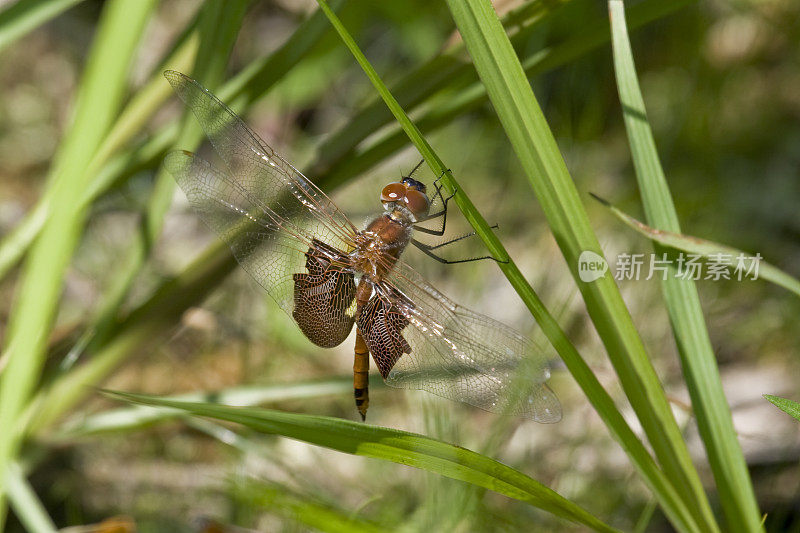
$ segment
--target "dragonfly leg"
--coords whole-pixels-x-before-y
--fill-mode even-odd
[[[423,222],[442,217],[441,228],[437,230],[421,227],[414,227],[414,229],[423,233],[440,236],[444,234],[446,226],[447,204],[455,195],[457,191],[455,191],[445,199],[441,192],[442,186],[437,182],[441,179],[441,175],[434,183],[435,188],[434,199],[438,196],[442,202],[442,211],[429,215],[418,222]]]
[[[439,243],[435,245],[427,245],[429,250],[434,250],[465,239],[476,235],[475,231],[468,233],[458,237]],[[491,229],[495,229],[500,228],[498,224],[491,225]]]
[[[437,192],[439,192],[438,189],[442,188],[439,184],[439,183],[445,174],[449,172],[452,172],[452,170],[448,168],[448,169],[443,170],[442,172],[433,183],[434,185],[437,189]]]
[[[368,389],[369,369],[369,351],[363,338],[359,330],[357,331],[354,360],[354,394],[356,406],[364,422],[369,404],[369,393]]]
[[[493,260],[499,263],[503,263],[507,261],[502,261],[490,255],[478,257],[456,260],[449,260],[436,255],[432,250],[461,239],[471,235],[468,235],[449,241],[437,246],[431,246],[420,242],[415,239],[411,239],[411,243],[425,254],[439,262],[445,264],[454,264],[470,262],[489,259]]]
[[[403,176],[406,177],[413,177],[414,173],[422,166],[425,161],[423,158],[412,170],[407,176]]]

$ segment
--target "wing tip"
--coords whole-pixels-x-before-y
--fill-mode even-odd
[[[164,156],[164,163],[168,169],[172,168],[176,162],[190,158],[194,157],[195,154],[189,151],[181,149],[177,149],[169,152]]]
[[[537,413],[532,416],[533,420],[539,423],[546,424],[554,424],[559,422],[562,420],[563,416],[561,409],[560,408],[554,411],[554,412],[542,414],[541,413]]]
[[[563,413],[560,402],[555,394],[548,385],[542,383],[540,392],[533,397],[537,398],[536,405],[530,417],[537,422],[542,423],[556,423],[562,421]]]
[[[186,75],[180,72],[175,70],[168,69],[163,72],[163,75],[168,82],[174,87],[175,87],[185,81],[191,79]]]

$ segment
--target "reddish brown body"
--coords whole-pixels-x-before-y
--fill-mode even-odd
[[[373,220],[364,231],[359,233],[359,243],[351,255],[357,268],[364,273],[358,283],[355,297],[357,305],[355,319],[357,325],[362,311],[372,297],[374,286],[394,265],[409,242],[411,237],[410,225],[412,221],[404,208],[395,208],[391,212]],[[354,392],[356,407],[364,421],[369,404],[368,384],[369,362],[369,350],[362,334],[362,328],[357,326],[357,333],[354,354]]]
[[[397,208],[392,211],[373,220],[366,229],[358,234],[356,248],[351,254],[355,267],[366,275],[372,281],[377,283],[392,268],[411,239],[411,220],[404,212],[404,208]]]

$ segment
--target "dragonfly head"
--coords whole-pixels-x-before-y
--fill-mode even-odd
[[[421,220],[427,216],[430,208],[430,201],[426,194],[426,188],[424,184],[407,176],[402,182],[393,182],[384,187],[381,194],[381,200],[385,207],[389,207],[392,205],[400,205],[406,208],[412,213],[416,220]]]

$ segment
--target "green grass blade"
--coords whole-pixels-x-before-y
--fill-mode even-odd
[[[99,339],[86,349],[93,355],[81,365],[77,366],[40,392],[25,412],[22,422],[35,434],[49,427],[76,404],[92,392],[91,386],[97,385],[134,352],[154,346],[189,307],[199,304],[217,284],[235,268],[237,263],[223,242],[215,242],[176,278],[164,282],[151,297],[118,323],[105,340]]]
[[[667,278],[662,280],[662,290],[681,361],[700,435],[704,443],[729,531],[764,531],[746,463],[735,431],[703,315],[696,287],[692,280],[680,279],[677,275],[678,264],[668,266]],[[677,234],[680,230],[678,218],[659,158],[639,87],[626,27],[624,6],[622,0],[609,0],[614,60],[617,83],[636,174],[647,220],[655,228]],[[656,245],[656,253],[666,252],[660,246]]]
[[[456,91],[476,81],[478,77],[471,64],[463,60],[464,42],[458,42],[413,70],[392,86],[391,91],[396,96],[401,107],[409,111],[420,105],[441,90]],[[355,148],[368,136],[393,121],[394,117],[385,106],[382,99],[377,98],[358,111],[344,126],[319,146],[317,160],[314,166],[309,169],[309,176],[321,176],[327,174],[333,168],[346,163]],[[557,0],[553,2],[544,2],[540,0],[531,0],[509,12],[503,18],[503,24],[510,28],[523,28],[523,30],[515,32],[512,38],[516,43],[524,43],[529,34],[544,23],[552,13],[570,0]]]
[[[212,2],[204,4],[199,23],[200,45],[192,75],[207,86],[215,90],[223,78],[228,59],[250,0],[237,0],[232,2]],[[169,173],[162,167],[156,175],[156,182],[146,209],[139,239],[136,246],[141,249],[133,255],[138,255],[131,267],[131,271],[138,271],[139,266],[160,233],[164,217],[170,205],[176,184]],[[175,143],[182,149],[193,149],[202,141],[203,135],[200,129],[193,120],[185,120],[182,130]]]
[[[79,91],[73,121],[51,167],[50,184],[54,189],[53,197],[58,199],[28,257],[8,328],[5,347],[9,362],[0,377],[0,428],[14,428],[17,417],[28,400],[41,371],[50,329],[56,310],[63,282],[63,275],[81,232],[85,215],[80,202],[82,191],[88,183],[87,168],[95,151],[107,132],[119,107],[126,84],[128,70],[144,26],[154,6],[154,1],[119,0],[106,3]],[[0,472],[4,472],[16,454],[19,442],[17,432],[5,430],[0,433]],[[4,477],[0,473],[0,500]]]
[[[477,485],[540,508],[562,518],[579,523],[598,531],[616,531],[583,509],[526,475],[492,459],[466,449],[416,434],[329,417],[295,414],[263,409],[233,407],[202,403],[181,402],[143,395],[110,391],[106,393],[113,398],[139,404],[181,409],[194,415],[237,423],[261,433],[280,435],[311,444],[350,454],[390,461],[418,468]]]
[[[25,218],[0,240],[0,279],[4,278],[8,273],[21,259],[28,250],[30,245],[41,230],[48,216],[49,202],[42,198],[31,211],[26,214]]]
[[[361,174],[406,146],[409,139],[405,131],[398,125],[360,150],[355,150],[375,131],[358,125],[353,126],[347,125],[332,135],[331,140],[321,147],[317,160],[310,168],[308,175],[328,181],[334,188],[353,175]],[[542,50],[530,50],[522,62],[526,75],[531,77],[561,66],[608,42],[611,37],[607,19],[598,19],[577,27],[569,39]],[[427,133],[452,122],[455,118],[484,105],[487,100],[486,89],[479,81],[456,92],[446,99],[441,99],[414,122],[421,132]],[[638,27],[664,16],[695,0],[678,0],[666,3],[660,0],[646,0],[630,8],[631,27]],[[424,80],[413,74],[396,84],[400,88],[424,84]],[[336,162],[334,157],[345,145],[354,149]],[[375,120],[372,115],[364,116],[360,112],[352,121]],[[409,100],[399,93],[398,100],[401,104]],[[415,101],[410,101],[411,108],[401,105],[409,113],[414,107]],[[363,136],[354,134],[363,131]],[[427,67],[419,70],[425,72]]]
[[[0,51],[35,28],[45,23],[49,20],[83,0],[21,0],[0,11]]]
[[[272,514],[277,514],[316,530],[333,533],[350,533],[354,531],[369,533],[380,533],[393,529],[390,525],[378,524],[373,522],[355,518],[343,510],[315,501],[308,495],[295,494],[283,486],[271,486],[252,479],[234,486],[232,493],[234,499],[245,504],[268,512]]]
[[[77,348],[81,349],[95,337],[104,338],[111,329],[118,315],[119,308],[124,302],[136,278],[150,253],[152,247],[160,235],[165,215],[172,201],[175,183],[171,176],[162,168],[157,172],[154,186],[143,213],[139,229],[126,251],[126,256],[114,277],[85,335],[78,343]],[[206,85],[215,88],[224,75],[229,55],[238,34],[249,0],[237,0],[223,3],[213,2],[203,5],[199,19],[199,51],[189,50],[186,54],[189,58],[196,57],[192,73]],[[202,133],[194,121],[185,121],[176,141],[177,145],[187,149],[193,149],[202,141]],[[160,101],[162,97],[166,98],[167,87],[156,89],[148,86],[144,89],[156,95],[145,94],[143,98],[146,102]],[[66,367],[77,359],[78,351],[71,351]],[[122,125],[129,115],[123,114],[120,118]],[[98,155],[108,157],[102,150]],[[168,85],[162,81],[161,86]]]
[[[120,0],[106,4],[78,94],[74,121],[52,165],[50,179],[53,197],[58,199],[26,262],[20,287],[9,323],[5,346],[8,363],[0,378],[0,428],[15,428],[17,417],[30,396],[43,364],[50,327],[54,319],[65,271],[83,226],[85,210],[81,208],[80,195],[87,182],[86,170],[97,147],[108,130],[121,102],[129,67],[144,27],[154,6],[154,1]],[[15,431],[2,431],[0,435],[0,499],[2,499],[4,472],[17,453],[20,435]],[[0,516],[5,507],[0,504]]]
[[[352,391],[352,376],[346,376],[338,379],[312,382],[301,382],[282,385],[244,386],[214,391],[193,392],[169,397],[170,400],[189,402],[201,402],[232,406],[255,406],[270,402],[278,402],[331,395],[338,395]],[[87,416],[74,417],[64,423],[55,436],[57,440],[79,438],[104,433],[113,433],[138,429],[175,418],[182,411],[173,411],[137,406],[105,411]]]
[[[129,154],[113,161],[112,156],[141,131],[146,123],[171,94],[169,86],[164,87],[163,78],[159,70],[158,75],[154,77],[138,91],[125,107],[110,129],[94,156],[86,172],[93,177],[83,196],[84,206],[88,206],[100,193],[108,188],[115,177],[120,173],[119,169],[128,169],[135,158]],[[0,280],[4,277],[23,256],[41,229],[50,212],[52,200],[52,190],[48,189],[24,218],[13,230],[0,241]],[[164,63],[175,69],[188,70],[193,64],[199,42],[196,35],[189,35],[168,55]],[[112,174],[108,173],[109,167],[117,170]],[[127,161],[121,165],[117,164],[124,157]],[[129,173],[135,173],[134,169],[130,168]]]
[[[604,344],[624,390],[642,425],[667,477],[674,486],[700,527],[707,531],[716,531],[717,527],[701,483],[661,386],[613,278],[607,276],[590,283],[581,282],[578,276],[578,257],[586,250],[602,256],[600,247],[557,145],[511,45],[488,0],[448,0],[448,4],[493,105],[537,197],[552,231],[583,296],[590,316]]]
[[[765,398],[777,407],[799,421],[800,421],[800,403],[772,395],[764,395]]]
[[[639,233],[665,247],[672,248],[696,255],[719,264],[725,265],[733,270],[732,279],[737,279],[737,266],[742,276],[762,278],[786,289],[800,296],[800,281],[773,265],[761,259],[759,255],[754,256],[738,249],[711,241],[688,235],[653,228],[632,217],[601,198],[594,196],[602,203],[610,209],[612,213],[624,223]],[[752,274],[747,274],[747,270],[752,266]]]
[[[38,394],[36,400],[26,413],[25,419],[30,422],[33,431],[40,431],[54,422],[90,392],[88,387],[97,385],[132,353],[158,338],[174,324],[188,307],[198,304],[236,265],[227,246],[216,241],[175,279],[164,283],[144,303],[108,331],[107,339],[95,338],[85,349],[94,355],[85,365],[59,378],[49,387]],[[232,102],[233,109],[242,109],[259,97],[296,65],[331,31],[325,15],[318,11],[299,26],[289,39],[272,54],[253,63],[219,89],[219,97]],[[160,160],[167,149],[173,146],[179,132],[178,123],[173,123],[146,142],[130,155],[123,154],[115,158],[100,173],[87,194],[98,195],[121,175]],[[87,205],[94,197],[84,196]],[[320,187],[327,188],[326,182],[319,182]],[[338,0],[335,5],[340,6],[344,3]]]
[[[141,132],[149,120],[172,95],[169,86],[164,87],[162,72],[160,69],[151,79],[136,92],[117,119],[109,133],[93,158],[91,169],[93,175],[97,173],[107,161],[133,138]],[[198,61],[209,61],[204,55],[196,60],[203,36],[201,32],[194,32],[189,36],[170,54],[164,62],[167,68],[188,70]],[[219,53],[211,54],[211,57],[218,57]],[[202,9],[200,19],[206,10]]]
[[[163,128],[137,147],[106,162],[103,156],[111,154],[136,131],[137,123],[144,123],[154,107],[171,94],[160,72],[128,104],[93,161],[93,167],[103,166],[84,195],[84,202],[89,204],[115,183],[143,169],[152,168],[154,161],[159,160],[177,137],[178,129],[174,123]],[[353,150],[387,121],[377,119],[382,116],[391,119],[391,114],[387,112],[376,115],[371,111],[377,106],[371,106],[360,112],[320,148],[316,161],[307,169],[306,174],[335,187],[354,175],[361,174],[405,146],[407,142],[407,135],[400,127],[357,153]],[[251,64],[219,89],[218,95],[235,110],[243,110],[295,64],[300,61],[330,28],[321,13],[318,11],[303,23],[286,43],[274,53]],[[606,19],[576,27],[573,37],[543,50],[531,51],[522,63],[526,74],[532,76],[563,65],[604,44],[610,38]],[[449,123],[457,117],[484,104],[487,98],[484,86],[477,82],[425,112],[416,123],[422,132],[432,131]],[[13,230],[0,241],[0,278],[4,277],[23,255],[43,225],[48,207],[40,202]],[[630,8],[630,27],[637,27],[677,10],[693,0],[681,0],[665,3],[660,0],[646,0]],[[398,88],[427,86],[432,90],[438,87],[425,77],[439,65],[435,60],[398,82]],[[162,63],[178,71],[189,71],[190,58],[184,56],[197,45],[192,42],[179,47],[173,57]],[[540,16],[544,13],[532,9],[538,4],[531,3],[519,9],[525,17]],[[407,102],[412,106],[420,105],[432,96],[429,91],[425,100]],[[519,23],[520,17],[510,12],[510,22]],[[472,70],[471,64],[460,67]],[[409,101],[404,93],[401,102]],[[531,24],[530,17],[523,21]]]
[[[697,530],[686,504],[681,501],[676,491],[653,463],[651,458],[624,420],[608,395],[553,317],[524,278],[488,225],[461,188],[456,186],[454,180],[417,129],[404,112],[341,23],[326,7],[323,1],[317,0],[331,22],[401,126],[436,174],[444,173],[444,185],[455,191],[455,200],[462,212],[493,255],[503,261],[499,266],[533,314],[538,323],[609,428],[612,434],[629,454],[638,470],[659,499],[668,515],[678,524],[685,525],[686,530]]]
[[[143,88],[144,96],[136,95],[126,107],[92,162],[92,169],[99,169],[92,179],[83,196],[83,203],[88,206],[99,196],[115,184],[140,170],[152,168],[176,141],[180,130],[177,123],[169,124],[129,151],[118,155],[109,160],[105,159],[133,136],[152,113],[172,92],[159,70],[156,77]],[[233,110],[242,110],[263,94],[314,49],[330,29],[324,16],[318,11],[299,26],[289,39],[279,48],[267,56],[253,62],[219,89],[218,96],[230,104]],[[44,197],[14,229],[0,241],[0,280],[4,277],[24,254],[41,229],[49,213],[49,198]],[[197,44],[191,38],[176,48],[175,53],[162,63],[179,71],[189,70]],[[338,1],[333,4],[338,8],[344,2]]]
[[[9,502],[16,516],[29,533],[55,533],[57,529],[44,506],[27,480],[20,466],[16,463],[12,463],[7,470],[7,479],[6,479]]]
[[[177,416],[181,417],[188,427],[205,434],[228,447],[232,448],[241,453],[252,455],[260,455],[264,453],[263,443],[257,442],[238,433],[226,426],[208,419],[188,416],[183,411],[179,411]],[[168,409],[160,408],[150,408],[148,409],[169,411]]]

